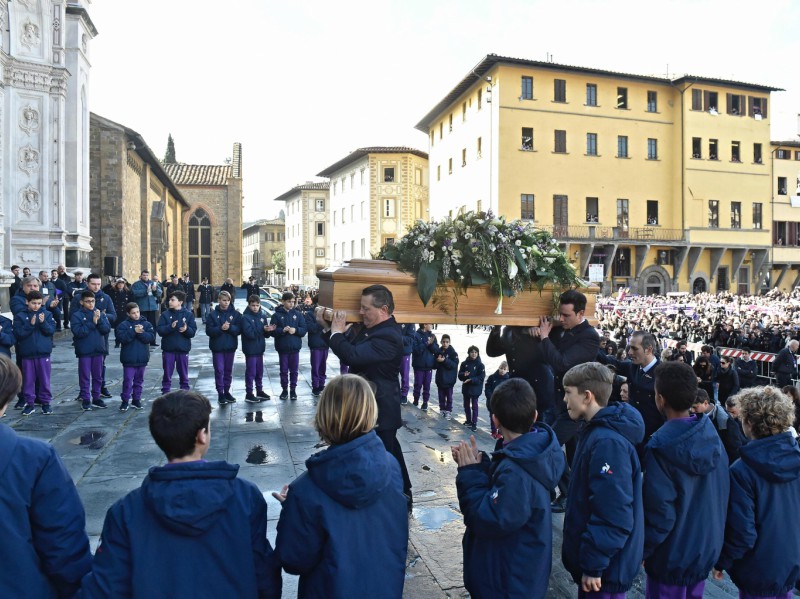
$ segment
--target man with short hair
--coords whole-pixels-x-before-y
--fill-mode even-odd
[[[140,272],[140,279],[133,283],[131,290],[134,301],[139,305],[141,314],[155,329],[159,301],[163,293],[162,287],[157,280],[151,280],[149,271],[145,269]],[[154,340],[150,343],[151,347],[157,346],[154,336]]]
[[[67,296],[63,301],[65,317],[65,327],[68,328],[71,326],[70,322],[70,318],[73,302],[76,297],[80,298],[81,292],[87,289],[87,284],[83,279],[83,272],[79,270],[73,272],[73,280],[66,283],[67,291]],[[80,302],[79,298],[78,303]]]
[[[781,388],[792,384],[792,379],[798,377],[798,371],[796,353],[800,344],[797,340],[792,340],[782,349],[778,353],[773,364],[773,368],[776,380],[776,387]]]
[[[206,318],[210,312],[213,299],[213,295],[214,291],[212,286],[208,282],[208,278],[204,277],[197,289],[198,300],[201,320],[205,325]]]
[[[245,297],[250,297],[251,295],[255,295],[260,296],[260,289],[258,285],[255,280],[255,278],[251,276],[248,280],[241,285],[241,288],[245,290]]]
[[[741,388],[746,388],[756,386],[757,382],[757,366],[755,361],[751,359],[751,350],[745,346],[741,351],[741,355],[735,361],[735,368],[738,375]]]
[[[240,467],[226,462],[204,460],[211,443],[210,406],[208,399],[196,392],[181,389],[154,400],[149,418],[150,433],[166,456],[169,464],[151,468],[140,487],[119,500],[108,510],[91,572],[82,581],[82,594],[87,597],[129,597],[136,598],[192,596],[217,597],[280,598],[282,586],[280,568],[266,535],[267,507],[263,495],[256,485],[237,476]]]
[[[60,307],[59,295],[57,293],[55,284],[49,280],[50,276],[47,270],[41,270],[39,273],[41,292],[44,299],[43,305],[52,315],[56,324],[56,330],[60,330],[62,314]]]
[[[383,285],[372,285],[362,290],[360,309],[363,325],[359,330],[344,334],[347,329],[346,311],[336,309],[331,324],[323,319],[324,310],[319,306],[315,312],[317,321],[324,329],[323,337],[333,352],[340,360],[349,365],[350,373],[360,375],[375,384],[375,394],[378,410],[377,432],[388,452],[395,456],[400,466],[403,478],[404,492],[408,498],[410,509],[412,502],[411,483],[396,432],[402,426],[399,372],[404,353],[401,328],[393,316],[394,303],[391,291]]]
[[[12,265],[10,269],[14,276],[14,282],[10,285],[9,290],[9,294],[11,298],[20,290],[22,280],[19,275],[20,271],[20,266],[16,265]]]

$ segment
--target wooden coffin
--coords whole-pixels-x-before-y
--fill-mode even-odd
[[[473,287],[458,296],[457,301],[452,292],[453,284],[448,285],[449,293],[438,293],[425,307],[419,297],[414,276],[398,270],[396,263],[382,260],[354,259],[342,266],[329,267],[317,273],[319,281],[319,305],[336,310],[347,310],[347,322],[359,322],[361,318],[359,312],[362,289],[374,284],[383,284],[392,292],[395,304],[394,317],[401,323],[469,324],[537,326],[542,315],[557,315],[557,301],[552,290],[546,287],[541,294],[537,290],[503,298],[501,315],[495,313],[499,299],[488,286]],[[586,318],[596,325],[595,310],[597,286],[579,290],[587,296]]]

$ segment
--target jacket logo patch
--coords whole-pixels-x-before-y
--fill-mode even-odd
[[[497,499],[499,495],[499,490],[495,490],[490,496],[491,501],[492,499],[493,504],[495,504],[497,503]]]
[[[612,469],[608,463],[605,463],[603,467],[601,469],[601,474],[603,474],[612,475],[613,473]]]

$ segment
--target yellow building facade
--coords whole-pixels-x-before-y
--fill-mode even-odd
[[[773,198],[772,249],[770,278],[771,286],[786,290],[800,285],[800,142],[796,141],[773,142],[771,149],[773,169]]]
[[[285,257],[285,220],[281,218],[260,220],[245,226],[242,233],[243,256],[242,261],[243,267],[242,280],[246,281],[253,276],[259,285],[270,285],[283,286],[284,272],[277,273],[274,265],[276,253],[283,252]]]
[[[769,277],[772,248],[772,161],[769,131],[769,97],[776,87],[687,76],[678,79],[633,75],[488,55],[416,125],[429,136],[431,217],[438,219],[462,210],[491,210],[510,219],[523,218],[553,232],[582,274],[588,278],[591,264],[602,266],[602,289],[606,293],[622,285],[642,294],[730,290],[742,293],[757,292]]]
[[[318,284],[317,272],[326,266],[326,252],[329,229],[327,209],[329,182],[309,182],[296,186],[274,199],[285,203],[284,211],[285,217],[285,284],[317,288]]]

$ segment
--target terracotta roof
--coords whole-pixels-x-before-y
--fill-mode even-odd
[[[243,224],[243,232],[251,228],[255,228],[263,226],[272,225],[282,226],[286,224],[284,219],[264,219],[256,221]]]
[[[796,147],[800,147],[800,140],[786,140],[784,141],[772,141],[770,146],[781,146]]]
[[[642,81],[665,85],[674,85],[688,82],[717,84],[765,92],[785,90],[768,86],[704,77],[685,75],[679,78],[673,79],[662,77],[639,75],[570,65],[500,56],[495,54],[488,54],[473,68],[466,75],[443,99],[418,122],[415,128],[427,134],[433,122],[445,109],[451,105],[478,81],[484,79],[484,75],[498,64],[518,65],[559,71],[576,72],[611,77],[619,79]]]
[[[285,201],[293,195],[299,192],[307,190],[328,190],[330,185],[328,181],[323,182],[308,182],[304,184],[298,185],[277,197],[272,201]]]
[[[228,179],[232,178],[232,165],[190,165],[179,163],[162,164],[162,165],[176,185],[219,186],[227,186]]]
[[[370,154],[381,153],[409,153],[427,159],[429,154],[414,148],[397,146],[379,146],[375,147],[368,147],[360,148],[352,152],[342,159],[333,164],[317,174],[317,176],[328,177],[335,172],[355,161]]]

